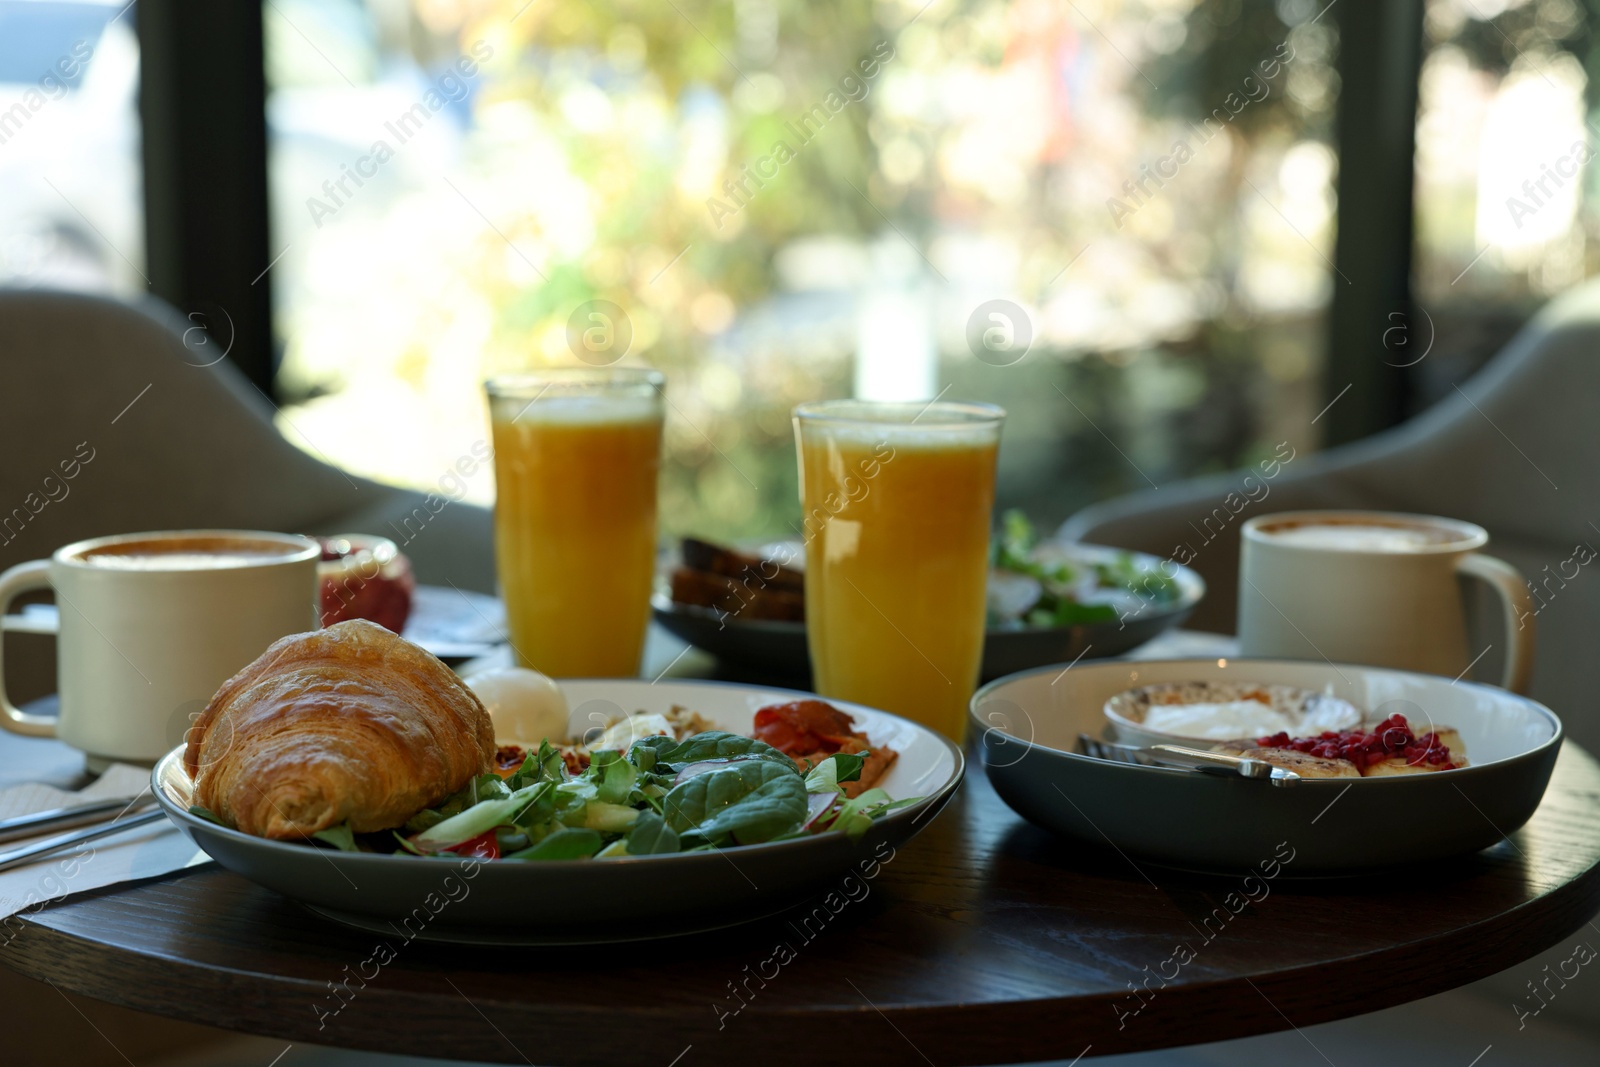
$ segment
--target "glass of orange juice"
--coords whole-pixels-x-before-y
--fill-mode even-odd
[[[888,710],[928,726],[959,742],[964,737],[967,706],[978,681],[984,639],[990,530],[1002,409],[993,405],[961,403],[888,403],[840,400],[799,405],[795,412],[806,557],[805,583],[807,632],[815,686],[821,694]]]
[[[488,381],[497,492],[495,519],[496,559],[511,643],[518,663],[557,677],[620,677],[638,674],[649,613],[656,552],[657,489],[663,421],[664,377],[655,371],[617,368],[554,369]]]

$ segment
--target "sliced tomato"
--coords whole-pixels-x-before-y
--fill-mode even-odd
[[[499,859],[501,855],[495,829],[491,830],[467,840],[445,851],[465,857],[484,859]]]

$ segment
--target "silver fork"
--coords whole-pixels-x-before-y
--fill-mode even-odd
[[[1178,745],[1160,744],[1144,747],[1108,742],[1080,732],[1078,748],[1081,753],[1093,758],[1136,765],[1172,767],[1202,773],[1270,780],[1275,786],[1292,786],[1301,780],[1298,774],[1275,766],[1262,760],[1236,756]]]

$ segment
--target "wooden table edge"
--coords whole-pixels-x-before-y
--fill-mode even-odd
[[[23,929],[0,950],[0,963],[61,989],[131,1009],[282,1040],[417,1055],[520,1062],[531,1044],[538,1062],[601,1066],[643,1057],[636,1037],[628,1050],[597,1035],[644,1034],[657,1052],[672,1046],[661,1067],[685,1046],[725,1061],[758,1055],[770,1063],[814,1058],[807,1046],[821,1035],[888,1062],[924,1063],[923,1046],[937,1051],[940,1063],[970,1065],[1057,1059],[1148,1050],[1239,1038],[1332,1021],[1421,999],[1502,971],[1558,943],[1600,910],[1600,864],[1548,894],[1467,928],[1309,966],[1264,973],[1252,980],[1260,999],[1258,1009],[1240,1011],[1237,984],[1226,980],[1173,986],[1152,996],[1145,1010],[1119,1027],[1118,1003],[1127,1008],[1128,994],[907,1006],[867,1002],[830,1008],[785,1009],[780,987],[719,1027],[711,1003],[698,1023],[683,1008],[657,1009],[637,1003],[624,1015],[602,1006],[587,1010],[497,1000],[472,984],[477,995],[460,1009],[464,1032],[440,1019],[438,1001],[412,990],[384,989],[381,974],[344,1009],[367,1020],[320,1026],[312,1005],[326,999],[326,988],[310,980],[172,959],[159,984],[150,982],[151,956],[53,929],[47,909],[23,920]],[[1471,936],[1486,946],[1466,967],[1440,968],[1435,947]],[[1341,989],[1338,998],[1314,998],[1313,989]],[[1494,950],[1516,944],[1515,960]],[[1303,980],[1312,971],[1321,972],[1316,984]],[[477,1012],[494,1024],[480,1027]]]

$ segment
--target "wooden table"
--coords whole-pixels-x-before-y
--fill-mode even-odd
[[[1154,886],[1124,859],[1055,838],[1014,816],[975,766],[950,807],[823,924],[800,928],[798,913],[689,939],[583,949],[502,951],[398,944],[398,957],[336,1001],[330,990],[372,957],[376,938],[334,925],[215,867],[74,898],[32,915],[0,961],[71,991],[140,1010],[289,1040],[461,1059],[579,1065],[852,1062],[950,1065],[1061,1059],[1212,1041],[1328,1021],[1431,995],[1511,966],[1564,938],[1600,907],[1600,764],[1569,744],[1535,819],[1505,843],[1445,867],[1355,880],[1296,881],[1284,876],[1208,942],[1199,926],[1240,880],[1180,874],[1141,864]],[[1195,955],[1163,988],[1160,976],[1181,942]],[[1405,832],[1404,812],[1376,832]],[[794,956],[781,967],[771,962],[780,943]]]
[[[1196,928],[1236,883],[1150,869],[1154,888],[1118,856],[1091,854],[1016,819],[977,771],[945,813],[886,865],[861,898],[804,933],[784,918],[679,941],[578,950],[484,951],[401,944],[398,956],[331,1018],[329,982],[342,981],[372,955],[376,939],[333,925],[236,876],[213,869],[72,900],[34,915],[3,955],[5,964],[71,991],[137,1009],[284,1039],[435,1056],[552,1064],[670,1064],[687,1049],[683,1064],[814,1062],[816,1042],[885,1064],[976,1064],[1111,1053],[1223,1039],[1327,1021],[1428,996],[1508,967],[1565,937],[1600,906],[1600,828],[1592,815],[1600,792],[1600,766],[1575,747],[1563,755],[1545,802],[1533,822],[1508,842],[1446,869],[1362,880],[1297,884],[1283,877],[1208,945]],[[1169,960],[1180,941],[1198,950],[1173,983],[1137,998],[1128,992]],[[796,957],[780,969],[765,963],[784,942]],[[741,1011],[731,988],[748,983]]]

